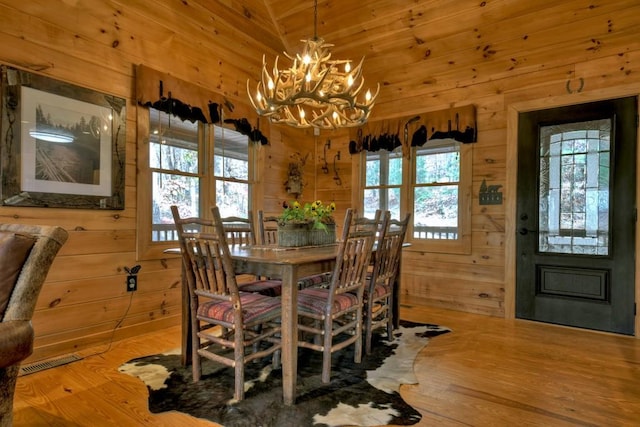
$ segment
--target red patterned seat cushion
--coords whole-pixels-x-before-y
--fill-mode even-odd
[[[262,295],[274,297],[281,295],[281,291],[282,285],[281,281],[277,280],[260,280],[242,284],[238,284],[239,291],[246,292],[258,293]]]
[[[391,287],[387,285],[377,284],[374,288],[374,299],[378,298],[391,293]],[[367,288],[365,288],[365,298],[367,298],[369,293]]]
[[[298,295],[298,307],[300,311],[304,311],[320,315],[324,313],[329,295],[329,289],[323,288],[308,288],[300,291]],[[336,295],[333,305],[333,312],[339,312],[347,309],[357,304],[358,300],[356,295],[347,292],[342,294]]]
[[[249,293],[241,292],[240,295],[244,323],[250,323],[264,321],[272,318],[281,312],[281,308],[280,299],[261,295],[256,293]],[[201,304],[198,308],[197,315],[200,317],[218,320],[230,323],[234,323],[235,319],[235,313],[231,302],[227,301],[222,302],[213,300]]]

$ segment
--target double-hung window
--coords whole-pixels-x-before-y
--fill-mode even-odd
[[[213,169],[213,174],[215,178],[215,192],[216,202],[222,217],[235,216],[246,218],[250,209],[251,195],[251,166],[253,161],[247,136],[222,127],[214,126],[214,137],[215,143]]]
[[[398,149],[392,152],[381,150],[380,151],[367,153],[366,158],[363,212],[366,217],[373,217],[377,209],[384,210],[389,210],[392,218],[399,219],[401,208],[401,192],[403,179],[402,156],[402,151]]]
[[[177,235],[170,206],[177,205],[182,217],[210,217],[210,207],[216,204],[219,208],[222,216],[247,216],[251,206],[253,155],[248,138],[235,130],[199,122],[182,121],[175,116],[151,108],[138,110],[138,133],[149,136],[141,140],[138,155],[139,172],[138,181],[138,259],[158,259],[164,257],[163,251],[168,248],[176,247]]]
[[[179,207],[181,216],[190,217],[201,215],[201,190],[204,171],[202,157],[202,143],[204,127],[197,122],[182,121],[158,110],[150,109],[149,160],[149,166],[151,174],[151,199],[152,203],[151,214],[152,231],[151,238],[152,242],[171,241],[177,240],[173,217],[170,208],[171,204]]]
[[[470,251],[471,151],[470,147],[450,139],[431,140],[423,146],[413,149],[413,178],[411,184],[412,190],[410,194],[412,210],[412,229],[410,234],[413,242],[418,246],[428,250],[457,253],[465,253]]]
[[[447,140],[430,140],[424,146],[412,148],[410,158],[404,157],[399,149],[392,151],[366,152],[362,191],[362,209],[365,216],[372,217],[376,209],[389,210],[393,218],[403,218],[407,211],[411,213],[411,220],[406,240],[410,242],[415,249],[426,251],[456,253],[471,253],[471,198],[472,150],[470,145]]]

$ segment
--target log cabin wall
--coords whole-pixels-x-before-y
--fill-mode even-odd
[[[362,55],[389,48],[390,42],[409,35],[403,49],[396,49],[384,58],[371,57],[364,62],[368,81],[380,81],[382,88],[371,120],[406,116],[473,103],[476,107],[479,133],[473,152],[472,254],[465,256],[404,251],[402,293],[412,301],[495,316],[513,316],[513,217],[515,202],[513,112],[639,93],[640,83],[640,8],[635,0],[613,0],[595,4],[583,0],[526,2],[513,0],[403,2],[380,0],[362,8],[338,3],[353,10],[330,17],[346,32],[356,12],[369,18],[365,33],[345,34],[354,43],[362,37]],[[41,293],[34,321],[36,340],[33,360],[44,359],[102,343],[106,349],[111,341],[180,322],[179,259],[138,261],[136,253],[136,142],[135,65],[142,64],[221,94],[242,109],[246,109],[246,80],[258,77],[263,52],[273,57],[298,39],[303,25],[288,28],[285,20],[301,10],[284,0],[230,2],[113,0],[0,0],[0,62],[127,99],[126,208],[121,211],[0,207],[0,221],[62,225],[71,235],[54,264]],[[340,219],[354,198],[351,190],[358,185],[358,157],[348,155],[348,132],[336,131],[314,136],[312,132],[272,126],[268,134],[271,145],[260,147],[260,195],[254,206],[276,214],[283,200],[292,199],[283,188],[292,154],[309,155],[302,200],[337,201]],[[477,191],[484,180],[505,186],[505,204],[480,207]],[[124,266],[140,265],[138,292],[126,293]],[[328,175],[322,170],[326,140],[330,139]],[[334,180],[333,159],[339,150],[341,155],[337,164],[341,183]],[[338,31],[322,34],[339,48]],[[281,23],[278,31],[266,31],[274,26],[272,19]],[[294,39],[283,43],[274,33]],[[411,23],[425,21],[418,32]],[[479,26],[478,16],[492,23]]]
[[[97,210],[0,207],[0,221],[36,224],[57,224],[68,230],[71,236],[54,262],[39,298],[33,322],[36,333],[35,350],[29,361],[42,360],[103,343],[105,350],[111,341],[180,323],[180,259],[173,257],[155,260],[138,260],[136,252],[136,220],[137,210],[136,169],[137,141],[136,128],[135,65],[142,64],[220,94],[236,106],[235,111],[250,111],[246,95],[246,81],[258,75],[262,53],[274,51],[239,33],[232,17],[223,22],[212,22],[206,5],[169,2],[128,1],[124,2],[47,0],[28,1],[1,0],[0,5],[0,63],[48,76],[69,83],[125,98],[127,103],[126,198],[124,210],[112,211]],[[313,163],[314,159],[312,138],[303,131],[274,130],[271,145],[261,147],[259,156],[267,159],[264,180],[259,180],[260,192],[274,198],[264,198],[268,209],[289,197],[284,190],[289,153],[296,151],[310,152],[306,194],[314,197]],[[142,267],[138,275],[138,292],[126,292],[126,268],[137,264]],[[268,36],[257,30],[264,43],[271,43]],[[258,28],[263,26],[257,16],[251,22]],[[222,13],[231,13],[229,8],[220,6]],[[255,8],[265,8],[257,1]],[[253,124],[255,117],[248,117]]]

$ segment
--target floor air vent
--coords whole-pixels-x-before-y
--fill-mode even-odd
[[[22,366],[20,368],[19,376],[22,376],[35,373],[41,371],[52,368],[60,366],[77,361],[83,359],[76,355],[72,354],[56,359],[54,359]]]

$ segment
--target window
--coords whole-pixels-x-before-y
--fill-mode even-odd
[[[151,173],[152,217],[152,241],[177,241],[177,236],[170,207],[175,204],[180,207],[181,216],[201,216],[200,206],[201,182],[203,178],[203,170],[201,158],[201,141],[204,127],[198,123],[184,122],[163,112],[150,108],[149,161],[149,166]]]
[[[386,210],[390,210],[392,218],[400,219],[401,189],[403,180],[402,153],[400,149],[390,152],[382,150],[375,152],[368,152],[366,156],[365,178],[363,211],[365,217],[374,217],[376,209]]]
[[[214,168],[213,174],[215,178],[216,202],[222,217],[231,216],[248,217],[251,199],[250,170],[250,154],[248,137],[237,132],[222,127],[214,126],[215,135]]]
[[[193,216],[210,217],[210,206],[217,204],[223,216],[247,216],[250,209],[253,167],[253,156],[248,137],[230,129],[198,122],[182,121],[177,117],[152,108],[147,109],[139,108],[138,113],[138,134],[143,136],[139,139],[138,160],[138,211],[137,226],[138,259],[159,259],[164,257],[163,251],[176,246],[177,236],[170,208],[173,204],[178,206],[182,216]]]
[[[411,223],[407,238],[416,249],[425,251],[459,253],[471,253],[471,196],[472,150],[470,144],[464,144],[448,139],[446,140],[431,140],[422,147],[414,148],[410,159],[404,158],[400,150],[390,152],[382,150],[375,152],[368,152],[363,157],[366,163],[363,176],[362,207],[365,216],[372,217],[376,209],[389,210],[393,218],[401,218],[407,211],[412,213]]]
[[[458,235],[458,216],[460,173],[460,159],[459,144],[438,144],[438,146],[432,145],[426,148],[420,148],[415,151],[415,179],[413,187],[413,237],[417,239],[437,239],[456,240]]]
[[[471,145],[462,144],[450,139],[443,140],[432,140],[423,146],[413,149],[413,172],[412,189],[410,193],[412,210],[412,228],[410,234],[412,240],[420,249],[456,253],[470,253],[471,191]]]

